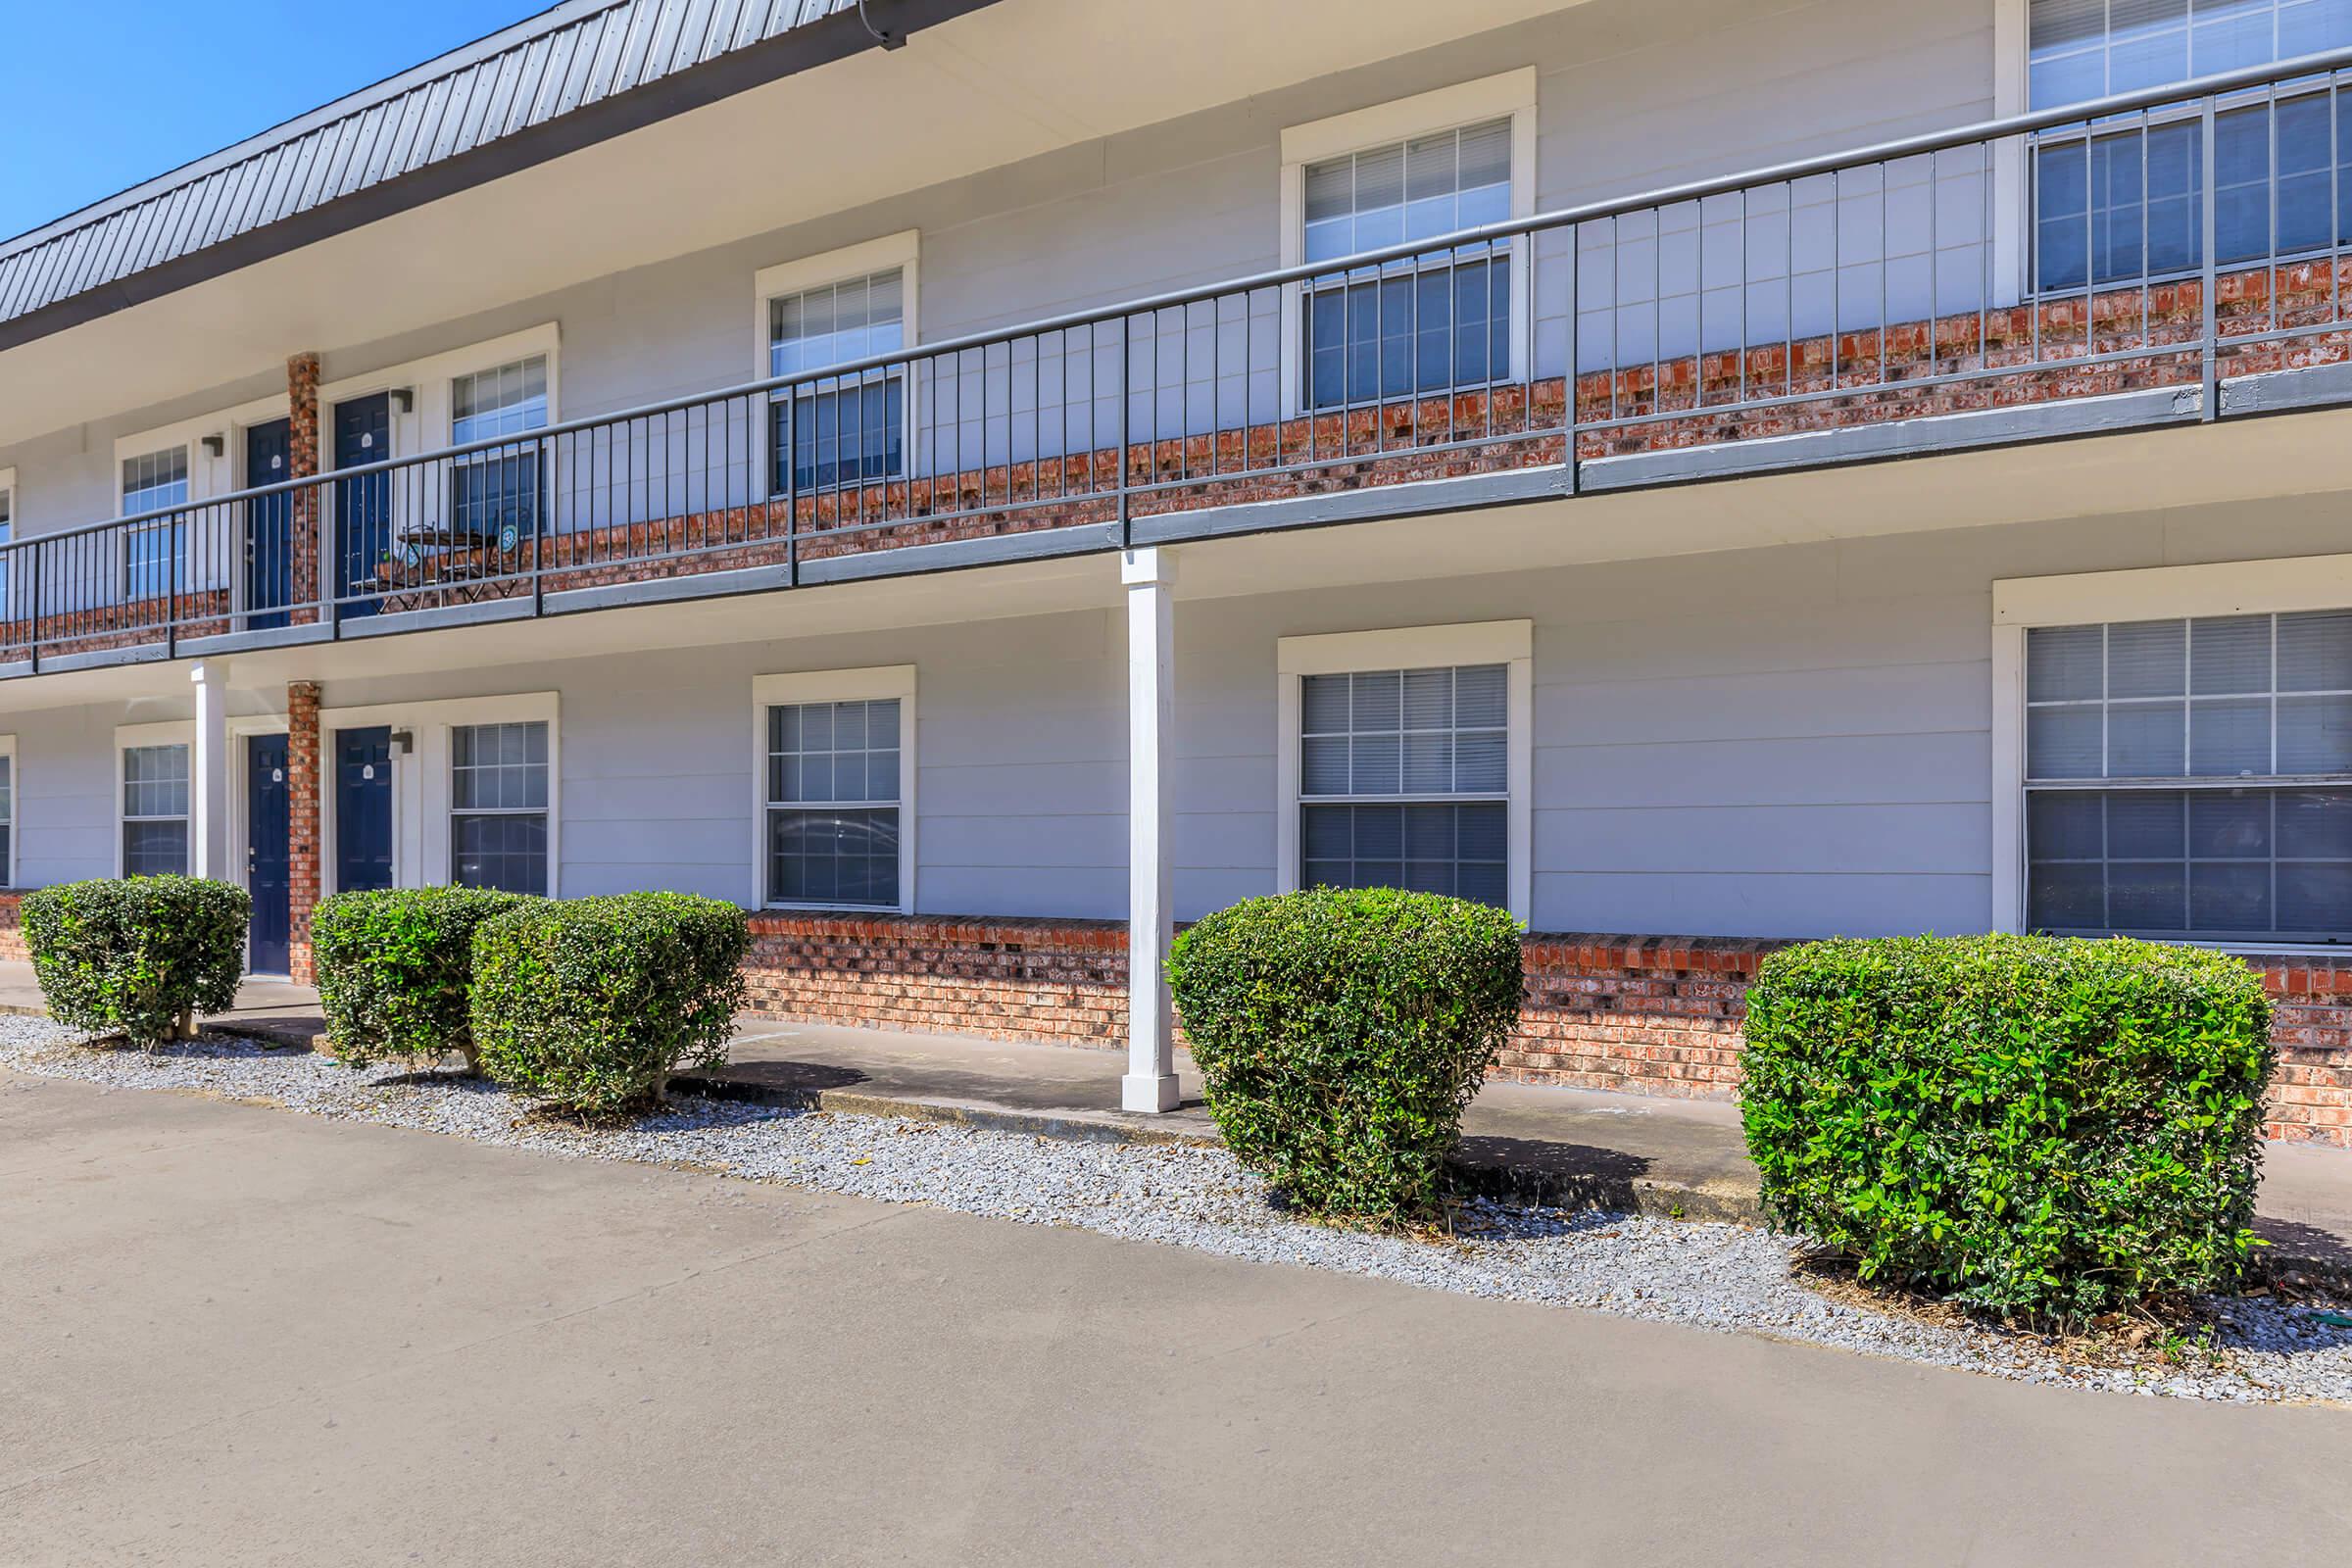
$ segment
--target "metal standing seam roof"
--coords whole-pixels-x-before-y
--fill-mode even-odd
[[[381,200],[346,222],[319,222],[281,245],[232,244],[259,231],[343,204],[438,166],[452,165],[536,133],[552,133],[554,145],[474,173],[483,179],[829,58],[878,45],[854,0],[569,0],[523,22],[0,245],[0,348],[72,324],[474,181],[457,179],[404,201]],[[869,0],[873,27],[901,31],[974,8],[969,0]],[[705,67],[764,52],[755,70],[698,74],[712,79],[689,92],[678,79]],[[778,55],[774,40],[823,31],[833,50]],[[665,83],[680,90],[638,95],[635,114],[595,116],[628,94]],[[182,275],[137,287],[131,280],[176,267]],[[188,264],[227,249],[209,265]]]

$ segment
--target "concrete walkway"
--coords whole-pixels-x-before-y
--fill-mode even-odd
[[[0,1363],[9,1369],[0,1443],[0,1562],[11,1564],[954,1564],[1797,1563],[2339,1563],[2352,1512],[2342,1474],[2352,1414],[2337,1408],[2222,1407],[2037,1387],[1837,1350],[1521,1303],[648,1166],[566,1158],[184,1096],[133,1094],[0,1074]]]
[[[744,1018],[724,1068],[680,1082],[688,1090],[847,1112],[955,1120],[1061,1137],[1216,1140],[1191,1061],[1179,1055],[1181,1107],[1163,1116],[1142,1116],[1118,1110],[1122,1053],[963,1037]],[[1460,1166],[1474,1188],[1547,1202],[1749,1222],[1759,1220],[1756,1178],[1733,1104],[1494,1082],[1485,1085],[1467,1112]],[[2352,1151],[2271,1144],[2267,1150],[2257,1228],[2273,1246],[2272,1262],[2352,1274]],[[213,1020],[219,1027],[302,1046],[316,1045],[322,1025],[315,990],[278,981],[247,981],[232,1011]],[[0,1011],[43,1011],[29,964],[0,961]]]

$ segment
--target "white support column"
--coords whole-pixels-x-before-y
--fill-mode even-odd
[[[1173,708],[1172,588],[1176,564],[1172,553],[1161,548],[1126,551],[1121,564],[1128,609],[1128,694],[1130,722],[1129,978],[1130,1059],[1120,1096],[1124,1110],[1158,1113],[1173,1109],[1179,1102],[1172,1051],[1173,1011],[1165,968],[1174,922],[1170,868],[1170,819],[1167,805],[1168,753]]]
[[[229,824],[229,740],[226,721],[227,666],[223,661],[203,661],[189,671],[195,695],[194,740],[190,760],[190,873],[196,876],[214,878],[242,885],[243,877],[228,865]]]

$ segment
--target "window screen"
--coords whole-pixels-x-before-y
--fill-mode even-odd
[[[2203,128],[2194,109],[2152,113],[2144,129],[2134,115],[2128,128],[2095,135],[2046,133],[2034,153],[2035,267],[2039,287],[2053,290],[2190,271],[2203,266]],[[2053,108],[2352,45],[2352,0],[2032,0],[2030,90],[2034,109]],[[2284,86],[2278,101],[2225,106],[2216,121],[2216,261],[2229,264],[2327,249],[2352,239],[2352,134],[2339,94],[2323,81]]]
[[[898,475],[903,469],[905,379],[897,367],[887,367],[845,379],[776,394],[770,413],[775,491],[818,489]],[[788,376],[896,352],[905,347],[905,286],[903,270],[894,269],[770,300],[770,374]]]
[[[2235,939],[2340,940],[2352,932],[2352,610],[2037,628],[2028,635],[2027,771],[2028,920],[2034,928],[2079,933],[2119,932]]]
[[[451,466],[451,517],[454,532],[467,537],[494,540],[509,549],[521,537],[538,532],[541,510],[542,454],[535,445],[516,448],[494,448],[454,461]],[[546,357],[537,356],[457,378],[452,383],[452,444],[459,445],[505,436],[517,436],[546,426],[549,415]]]
[[[549,727],[544,720],[459,726],[452,731],[452,880],[454,884],[544,895],[550,891],[548,849],[549,782]]]
[[[184,541],[184,517],[173,515],[130,526],[123,533],[123,572],[126,598],[135,599],[162,597],[172,591],[174,559],[180,555]],[[189,499],[187,451],[183,445],[126,460],[122,464],[122,514],[127,516],[181,505]]]
[[[189,748],[183,744],[124,748],[122,752],[122,810],[124,871],[126,875],[185,874],[189,861]]]
[[[1507,246],[1497,245],[1433,255],[1318,281],[1303,292],[1308,403],[1320,408],[1484,382],[1508,375],[1510,316]],[[1503,220],[1510,216],[1511,122],[1505,119],[1396,143],[1306,167],[1304,178],[1304,258],[1309,262],[1331,261]]]
[[[770,903],[899,906],[902,792],[901,701],[890,700],[775,705],[767,710],[767,898]]]
[[[1504,664],[1309,675],[1301,678],[1300,831],[1302,886],[1387,886],[1446,894],[1497,906],[1508,904],[1507,687]]]

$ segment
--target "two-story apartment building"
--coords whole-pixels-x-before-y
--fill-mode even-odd
[[[2282,1004],[2275,1132],[2351,1145],[2352,660],[2352,0],[567,0],[554,10],[0,246],[0,803],[10,885],[187,868],[251,886],[255,970],[306,974],[307,911],[334,890],[462,880],[565,895],[685,888],[757,909],[754,995],[775,1014],[1127,1046],[1132,1106],[1169,1102],[1163,952],[1172,925],[1241,898],[1312,883],[1404,884],[1503,904],[1530,925],[1528,1012],[1504,1070],[1538,1080],[1711,1094],[1735,1074],[1740,984],[1772,942],[1825,934],[2036,929],[2226,943],[2272,969]]]

